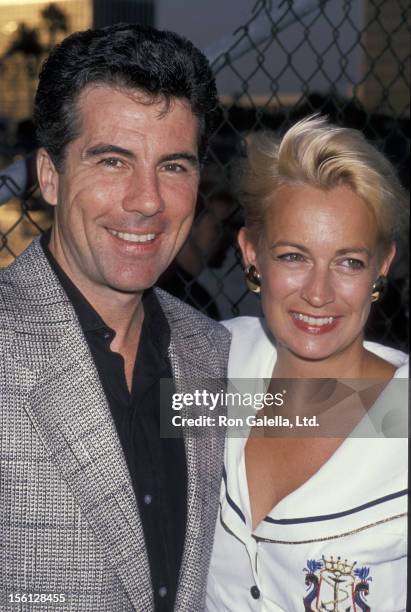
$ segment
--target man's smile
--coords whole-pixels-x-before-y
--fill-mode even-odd
[[[125,241],[137,243],[141,243],[155,240],[157,234],[153,233],[137,234],[139,233],[123,232],[108,228],[107,227],[107,231],[112,235],[120,239]]]

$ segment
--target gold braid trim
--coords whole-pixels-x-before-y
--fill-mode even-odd
[[[364,531],[377,525],[385,523],[407,516],[407,513],[401,513],[375,522],[364,526],[354,530],[337,535],[334,535],[326,537],[307,540],[297,541],[292,542],[290,541],[275,540],[264,538],[255,535],[251,536],[258,542],[262,542],[284,544],[290,545],[297,544],[305,544],[325,541],[337,539],[341,538]]]

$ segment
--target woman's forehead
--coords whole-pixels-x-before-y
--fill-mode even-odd
[[[375,243],[377,235],[377,225],[374,213],[367,203],[351,189],[345,186],[339,186],[329,190],[324,190],[309,186],[283,186],[274,193],[267,207],[264,222],[265,232],[270,239],[280,239],[284,235],[316,240],[327,242],[334,240],[352,237],[362,241]]]

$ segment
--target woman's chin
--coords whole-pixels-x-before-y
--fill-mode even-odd
[[[342,352],[343,348],[342,346],[336,347],[322,344],[324,343],[312,342],[303,344],[292,342],[294,343],[289,343],[279,342],[278,345],[280,353],[279,358],[282,351],[290,353],[294,357],[304,361],[309,361],[318,362],[331,359],[336,355]]]

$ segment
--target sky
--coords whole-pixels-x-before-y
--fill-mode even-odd
[[[244,79],[248,82],[253,94],[266,94],[271,90],[273,79],[283,95],[299,93],[305,81],[310,81],[310,90],[327,91],[330,87],[330,82],[337,82],[337,88],[340,93],[350,95],[350,83],[358,81],[361,73],[361,57],[359,48],[355,43],[358,38],[357,28],[361,27],[362,9],[362,0],[353,0],[346,2],[339,0],[329,0],[324,9],[326,15],[321,15],[317,12],[303,18],[302,23],[292,25],[279,35],[279,44],[275,42],[271,44],[264,54],[263,69],[258,69],[255,51],[251,51],[244,57],[234,63],[234,70],[227,68],[218,76],[218,89],[224,95],[231,95],[241,92],[244,88]],[[157,27],[170,29],[186,36],[202,49],[206,49],[214,42],[229,35],[248,21],[256,4],[255,0],[191,0],[157,0]],[[292,64],[290,67],[287,54],[293,50]],[[318,56],[324,61],[322,67],[318,70]],[[338,32],[338,43],[333,42],[334,32]],[[272,0],[273,7],[278,6],[279,2]],[[341,64],[345,65],[345,73],[341,69]]]

